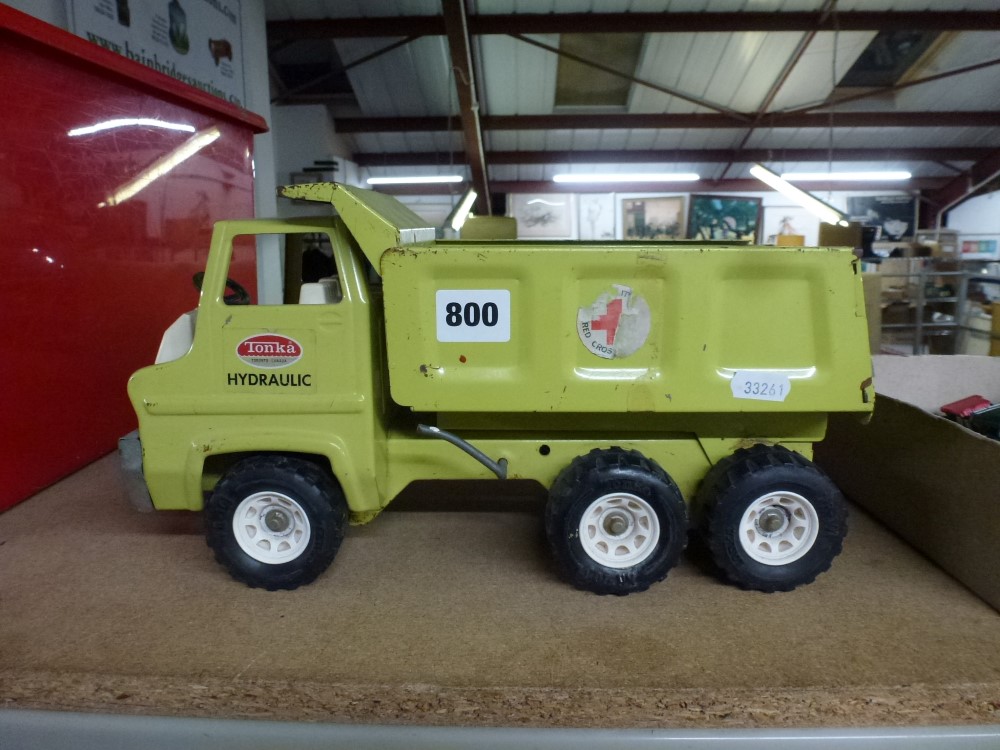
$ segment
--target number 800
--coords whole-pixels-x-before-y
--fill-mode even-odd
[[[449,302],[445,308],[445,323],[451,327],[458,327],[464,325],[468,327],[476,327],[481,324],[487,327],[493,327],[497,325],[499,318],[499,309],[496,303],[488,302],[481,305],[474,302],[467,303],[463,306],[457,302]]]

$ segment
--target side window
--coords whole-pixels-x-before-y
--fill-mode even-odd
[[[340,276],[334,260],[330,237],[324,233],[290,233],[281,234],[240,235],[233,239],[229,278],[249,290],[250,283],[257,291],[250,294],[250,304],[269,305],[296,304],[337,304],[343,299]],[[248,304],[236,301],[231,284],[226,293],[226,304]]]

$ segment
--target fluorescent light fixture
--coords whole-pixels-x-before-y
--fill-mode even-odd
[[[790,181],[896,181],[907,180],[912,177],[911,173],[906,171],[855,171],[851,172],[796,172],[782,173],[780,178]]]
[[[626,183],[649,182],[690,182],[700,180],[700,175],[693,173],[622,173],[584,174],[566,173],[554,175],[552,179],[557,183]]]
[[[849,225],[841,212],[791,184],[775,173],[759,164],[755,164],[749,171],[752,175],[783,195],[797,203],[818,217],[824,222],[835,225],[845,226]]]
[[[93,125],[78,128],[68,131],[67,135],[71,137],[77,137],[96,133],[108,130],[126,127],[147,127],[191,133],[195,132],[195,127],[191,125],[182,123],[175,123],[149,118],[121,118],[100,122]]]
[[[121,186],[103,202],[98,204],[98,208],[118,205],[133,197],[158,179],[171,171],[220,137],[221,133],[215,125],[208,129],[195,134],[179,146],[153,163],[134,178]]]
[[[466,221],[478,196],[477,192],[470,187],[465,193],[450,217],[450,225],[453,230],[459,231]]]
[[[439,184],[458,183],[462,182],[464,178],[459,175],[439,175],[435,176],[411,176],[389,177],[369,177],[366,184],[373,185],[414,184]]]

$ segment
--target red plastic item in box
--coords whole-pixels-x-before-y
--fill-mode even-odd
[[[972,395],[945,405],[941,407],[941,412],[947,416],[954,418],[966,419],[975,412],[993,405],[989,400],[979,395]]]

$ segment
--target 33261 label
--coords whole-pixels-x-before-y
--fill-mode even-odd
[[[783,373],[776,373],[745,371],[738,371],[734,375],[731,382],[732,393],[735,398],[757,400],[783,402],[789,394],[791,385],[788,375]]]
[[[436,290],[436,336],[438,342],[508,342],[510,338],[510,327],[511,307],[509,290]]]

